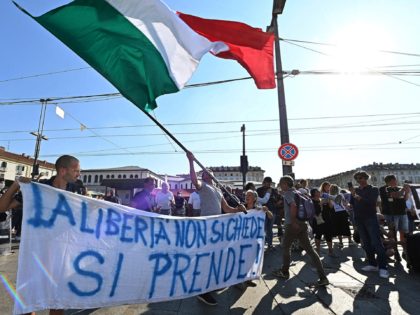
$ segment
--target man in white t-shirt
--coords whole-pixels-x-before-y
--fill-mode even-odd
[[[155,199],[155,203],[157,208],[157,212],[161,214],[168,215],[170,215],[172,206],[174,203],[174,197],[172,192],[168,190],[168,185],[165,181],[162,184],[162,190],[157,193]]]
[[[195,191],[190,195],[188,202],[188,206],[192,209],[192,216],[195,217],[200,216],[201,214],[200,205],[201,207],[201,202],[199,194]]]

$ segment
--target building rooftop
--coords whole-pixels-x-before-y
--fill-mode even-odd
[[[240,166],[213,166],[208,168],[214,172],[233,171],[241,171],[241,170]],[[265,171],[260,168],[262,167],[257,166],[249,166],[248,171],[260,171],[264,172]]]
[[[136,166],[124,166],[122,167],[103,168],[95,169],[83,169],[82,172],[95,172],[112,171],[151,171],[148,169],[143,168]]]
[[[368,172],[377,171],[388,171],[391,173],[393,172],[391,171],[409,170],[420,170],[420,163],[401,164],[399,163],[378,163],[374,162],[371,164],[367,165],[354,169],[326,176],[322,178],[321,179],[334,177],[357,172],[355,171],[364,170]]]
[[[25,155],[24,153],[20,154],[13,153],[5,150],[5,148],[0,146],[0,158],[8,159],[13,161],[31,165],[33,164],[34,160],[30,155]],[[55,169],[55,164],[53,163],[48,162],[44,160],[39,160],[38,158],[37,162],[41,167]]]

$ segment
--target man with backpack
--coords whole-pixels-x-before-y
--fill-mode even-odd
[[[295,239],[299,240],[300,245],[311,258],[317,270],[319,277],[317,284],[320,286],[325,286],[329,284],[329,280],[326,276],[323,266],[318,255],[310,243],[307,230],[307,222],[314,213],[314,208],[312,203],[312,209],[310,198],[308,201],[306,196],[300,193],[293,187],[294,182],[291,176],[283,176],[280,180],[280,185],[284,200],[285,229],[283,243],[283,266],[279,269],[274,271],[273,275],[281,278],[288,279],[290,275],[289,272],[290,260],[290,248],[292,243]]]

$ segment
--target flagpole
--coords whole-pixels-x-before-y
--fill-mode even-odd
[[[151,115],[146,111],[140,108],[146,116],[150,119],[165,133],[183,150],[187,153],[190,152],[178,139],[157,120]],[[227,191],[225,187],[217,180],[211,172],[209,172],[194,156],[194,160],[202,169],[202,170],[207,172],[212,179],[219,187],[223,192],[232,195],[231,193]],[[236,200],[235,198],[231,198],[232,200]]]

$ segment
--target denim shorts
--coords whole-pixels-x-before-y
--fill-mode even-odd
[[[385,219],[388,224],[389,227],[395,227],[396,231],[402,231],[406,233],[409,233],[408,218],[406,214],[403,215],[384,215]]]

